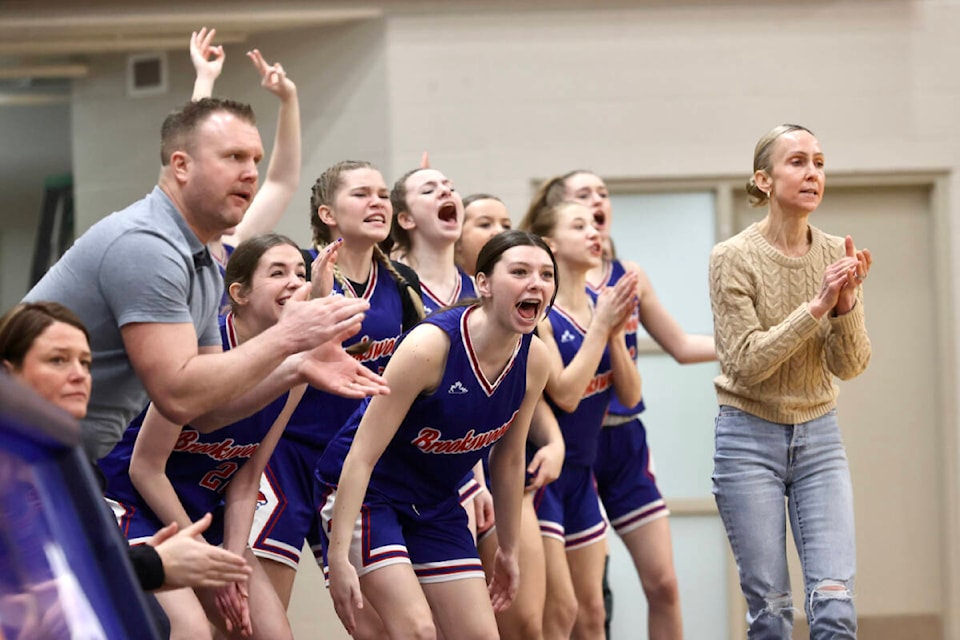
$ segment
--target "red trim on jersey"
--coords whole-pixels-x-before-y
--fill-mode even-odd
[[[457,274],[456,285],[449,301],[445,302],[435,293],[428,287],[424,281],[420,280],[421,289],[430,299],[441,307],[447,307],[451,306],[459,300],[462,290],[462,278],[458,270]]]
[[[558,305],[555,302],[552,308],[554,310],[571,324],[573,325],[576,330],[585,335],[587,331],[587,329],[581,326],[577,320],[570,314]],[[555,338],[556,341],[556,335]]]
[[[598,295],[604,287],[609,285],[609,282],[613,274],[613,265],[612,261],[605,261],[600,284],[595,285],[588,281],[586,283],[586,288],[591,292]]]
[[[492,383],[488,381],[479,364],[479,360],[473,347],[472,341],[469,335],[467,319],[469,315],[477,309],[476,305],[468,308],[461,317],[461,331],[462,339],[473,373],[488,397],[494,393],[499,385],[512,368],[515,362],[516,358],[521,346],[522,337],[518,337],[516,346],[504,368],[495,381]]]
[[[354,298],[361,298],[369,301],[376,286],[378,279],[379,262],[375,258],[372,262],[372,266],[368,276],[363,296],[359,296],[348,279],[344,278],[343,286],[347,288]]]
[[[239,343],[236,333],[234,315],[232,311],[228,311],[225,317],[225,323],[227,338],[230,349],[237,347]]]

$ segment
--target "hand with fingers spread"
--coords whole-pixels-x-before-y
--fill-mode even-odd
[[[261,53],[256,49],[247,52],[247,56],[251,60],[261,77],[261,86],[277,96],[282,100],[292,97],[296,94],[296,85],[289,79],[280,63],[268,64],[264,59]]]
[[[846,236],[845,241],[846,258],[856,258],[856,267],[850,273],[846,283],[841,290],[835,308],[837,315],[842,315],[852,310],[856,303],[857,290],[866,278],[872,265],[872,256],[869,249],[857,250],[851,236]]]
[[[496,552],[492,574],[488,587],[492,606],[495,613],[503,612],[510,607],[517,593],[519,582],[519,564],[516,554],[506,554],[502,548],[498,548]]]
[[[211,45],[217,29],[202,27],[200,31],[192,33],[190,41],[190,56],[196,72],[196,78],[193,96],[193,100],[211,96],[214,83],[221,73],[225,59],[225,53],[221,45]]]
[[[325,247],[311,264],[311,284],[310,299],[329,296],[333,289],[334,269],[338,250],[344,241],[340,238]]]
[[[211,545],[199,536],[209,527],[213,517],[209,513],[191,525],[179,531],[176,523],[172,523],[156,533],[147,543],[154,547],[161,559],[165,577],[164,586],[170,588],[189,587],[221,587],[234,582],[245,582],[252,571],[244,558],[219,547]]]
[[[224,620],[228,632],[239,630],[241,637],[251,637],[253,632],[249,606],[249,596],[246,582],[235,582],[216,589],[215,598],[215,603]]]
[[[383,378],[373,372],[347,353],[338,342],[330,341],[300,355],[301,361],[298,368],[303,379],[315,388],[347,398],[361,399],[368,396],[389,394],[389,388]]]

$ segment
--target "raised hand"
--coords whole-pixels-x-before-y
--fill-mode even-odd
[[[200,537],[209,526],[213,518],[209,513],[191,525],[179,531],[176,523],[172,523],[156,533],[147,543],[155,547],[161,559],[165,577],[164,586],[176,588],[188,586],[193,587],[222,587],[234,582],[245,582],[252,571],[244,558],[222,548],[211,545]]]
[[[606,287],[598,297],[594,318],[594,322],[600,322],[607,330],[611,336],[622,331],[634,310],[637,303],[637,295],[638,277],[635,272],[629,271],[612,287]]]
[[[330,294],[333,288],[334,268],[336,261],[337,252],[343,241],[342,237],[327,245],[318,255],[311,265],[311,284],[310,299],[315,298],[324,297]]]
[[[854,270],[850,272],[846,283],[840,291],[835,308],[838,315],[842,315],[850,311],[856,303],[857,290],[866,278],[872,265],[872,255],[868,249],[856,250],[852,237],[846,235],[845,242],[846,258],[855,258],[857,262]]]
[[[225,59],[225,53],[222,46],[211,44],[216,33],[216,29],[208,29],[203,27],[197,32],[193,32],[190,41],[190,56],[197,75],[193,97],[194,100],[211,96],[214,83],[221,73]]]
[[[271,65],[266,62],[259,50],[255,49],[247,52],[247,56],[251,60],[261,77],[261,86],[277,96],[282,100],[294,96],[296,91],[296,86],[287,76],[281,64],[277,63]]]
[[[837,307],[841,291],[851,281],[855,283],[859,261],[856,256],[852,239],[848,236],[846,240],[846,255],[828,266],[825,270],[820,290],[814,298],[808,305],[811,314],[818,319]]]

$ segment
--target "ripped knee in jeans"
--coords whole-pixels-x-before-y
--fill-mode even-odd
[[[794,609],[792,603],[792,595],[788,592],[784,593],[770,593],[766,594],[765,599],[766,606],[760,613],[760,615],[767,615],[777,617],[786,617],[792,620],[792,616]]]
[[[825,579],[818,582],[814,587],[810,594],[810,610],[813,614],[815,604],[825,601],[834,600],[851,600],[853,596],[852,592],[847,581],[830,579]]]

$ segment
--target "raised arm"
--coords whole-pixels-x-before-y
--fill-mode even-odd
[[[193,101],[212,96],[213,88],[216,80],[221,74],[225,58],[225,53],[221,45],[211,45],[217,30],[202,27],[199,32],[193,32],[190,41],[190,57],[196,72],[196,77],[192,97]]]
[[[547,350],[551,371],[545,390],[555,404],[565,411],[572,412],[577,408],[587,387],[595,374],[611,334],[622,322],[635,300],[636,275],[628,273],[612,287],[605,289],[598,298],[594,313],[580,349],[571,361],[565,366],[555,341],[549,319],[542,320],[538,330]]]
[[[250,237],[272,231],[289,204],[298,187],[301,167],[301,133],[299,105],[296,86],[287,76],[280,63],[268,64],[256,48],[246,53],[261,77],[261,86],[278,97],[280,102],[275,140],[265,179],[241,222],[232,235],[224,236],[224,242],[235,246]]]
[[[366,409],[343,465],[338,484],[327,555],[330,593],[336,610],[347,631],[352,635],[356,627],[354,612],[363,605],[356,569],[349,562],[348,555],[356,520],[366,493],[372,470],[396,432],[413,402],[420,393],[439,384],[449,348],[449,340],[440,328],[425,323],[413,330],[394,353],[384,373],[385,378],[391,389],[390,395],[374,397]]]

